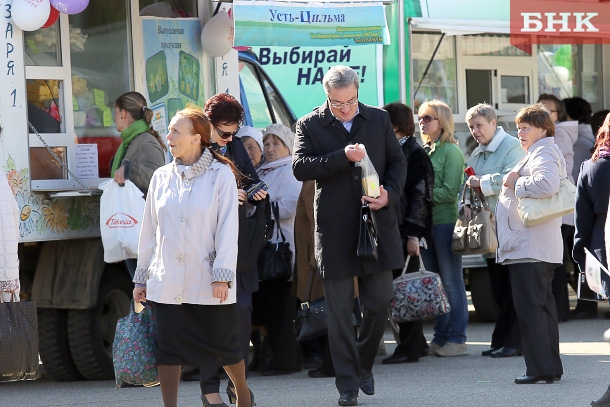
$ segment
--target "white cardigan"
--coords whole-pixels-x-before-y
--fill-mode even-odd
[[[147,299],[164,304],[193,304],[218,305],[220,300],[212,296],[211,282],[216,281],[233,281],[227,300],[224,304],[236,303],[235,277],[237,257],[238,229],[238,204],[236,180],[230,167],[214,160],[206,171],[192,178],[191,167],[171,163],[157,169],[153,175],[148,192],[139,243],[138,262],[134,282],[146,284]]]
[[[11,291],[16,290],[17,298],[19,297],[19,267],[18,252],[19,230],[19,222],[20,212],[15,198],[9,185],[6,177],[2,173],[0,183],[0,291]],[[9,300],[10,295],[7,295],[4,300]]]

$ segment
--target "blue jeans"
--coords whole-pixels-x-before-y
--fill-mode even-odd
[[[434,334],[433,342],[442,347],[448,342],[462,344],[466,342],[466,329],[468,321],[468,306],[462,268],[462,256],[452,253],[452,239],[454,224],[441,224],[433,227],[433,241],[427,240],[428,248],[421,252],[422,259],[427,270],[435,272],[440,275],[451,308],[450,312],[441,316],[435,317]]]

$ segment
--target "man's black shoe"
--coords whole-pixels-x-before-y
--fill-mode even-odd
[[[493,347],[491,348],[481,352],[481,355],[487,357],[492,356],[493,353],[501,349],[502,348],[493,348]]]
[[[419,361],[419,358],[411,358],[406,356],[396,355],[394,354],[382,360],[382,364],[394,364],[411,363],[415,363]]]
[[[335,377],[335,375],[334,374],[330,374],[321,370],[320,368],[316,368],[318,369],[313,369],[308,371],[308,376],[312,378],[320,378]]]
[[[396,364],[407,363],[408,357],[394,354],[382,360],[382,364]]]
[[[568,318],[572,320],[587,319],[596,319],[597,317],[597,311],[593,312],[584,311],[576,310],[572,310],[569,314]]]
[[[349,390],[341,393],[338,401],[338,405],[341,406],[357,406],[358,391]]]
[[[518,349],[507,347],[502,347],[502,348],[492,353],[491,357],[494,358],[503,358],[521,356],[522,352]]]
[[[371,371],[362,370],[360,376],[359,388],[366,394],[369,395],[373,395],[374,393],[374,377]]]
[[[520,378],[516,378],[515,381],[516,384],[534,384],[539,382],[544,381],[548,384],[553,384],[554,382],[554,375],[539,376],[527,376],[527,375]]]

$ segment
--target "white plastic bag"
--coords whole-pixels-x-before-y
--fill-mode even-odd
[[[100,201],[100,222],[101,236],[104,248],[104,261],[108,263],[118,262],[130,258],[137,258],[139,235],[146,201],[142,197],[142,193],[133,182],[127,180],[122,188],[113,178],[100,184],[99,188],[103,191]]]
[[[360,143],[360,147],[365,151],[365,155],[363,159],[355,165],[362,167],[362,183],[365,196],[376,198],[380,196],[380,186],[378,173],[376,171],[372,162],[368,156],[364,145]]]

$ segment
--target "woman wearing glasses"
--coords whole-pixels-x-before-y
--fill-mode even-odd
[[[578,122],[574,120],[567,120],[567,115],[565,107],[562,101],[553,94],[541,94],[538,99],[538,103],[541,103],[549,109],[551,119],[555,124],[555,142],[563,155],[567,165],[568,179],[575,184],[577,179],[573,175],[573,169],[575,164],[579,169],[581,162],[575,163],[574,158],[575,156],[574,145],[578,138]],[[555,275],[552,282],[553,288],[553,293],[557,307],[559,321],[567,321],[570,310],[567,270],[568,262],[571,262],[571,270],[577,270],[576,264],[572,258],[573,241],[575,229],[574,224],[574,214],[568,214],[562,218],[562,225],[561,227],[564,251],[564,256],[563,263],[555,271]],[[586,304],[579,304],[583,301],[579,301],[577,305],[577,309],[586,308]],[[590,302],[595,307],[596,303]]]
[[[463,182],[464,156],[454,137],[454,124],[451,108],[441,101],[433,100],[422,104],[419,109],[419,126],[424,146],[433,164],[435,175],[435,183],[433,195],[433,238],[427,241],[427,248],[422,251],[422,258],[427,269],[440,274],[451,308],[451,312],[435,318],[434,337],[430,345],[430,351],[437,356],[446,357],[468,355],[468,349],[466,343],[466,328],[468,319],[467,297],[462,272],[462,257],[451,251],[454,226],[458,216],[457,205],[459,191]]]
[[[239,205],[243,205],[247,200],[246,189],[252,184],[260,181],[245,148],[240,139],[235,136],[244,120],[244,110],[240,103],[231,95],[224,93],[219,93],[207,100],[204,106],[204,112],[211,124],[212,149],[231,161],[240,173],[237,181]],[[249,356],[250,331],[251,327],[252,293],[258,290],[258,278],[255,267],[246,272],[238,272],[236,276],[236,283],[237,289],[236,298],[238,313],[238,340],[246,362]],[[195,370],[183,375],[183,380],[199,380],[202,392],[207,403],[206,407],[219,407],[226,406],[219,395],[220,381],[217,368],[209,366],[204,369]],[[265,190],[261,190],[254,195],[253,201],[264,200],[267,194]],[[230,399],[234,399],[235,395],[233,386],[230,381],[226,391]],[[243,215],[240,209],[240,220]]]

